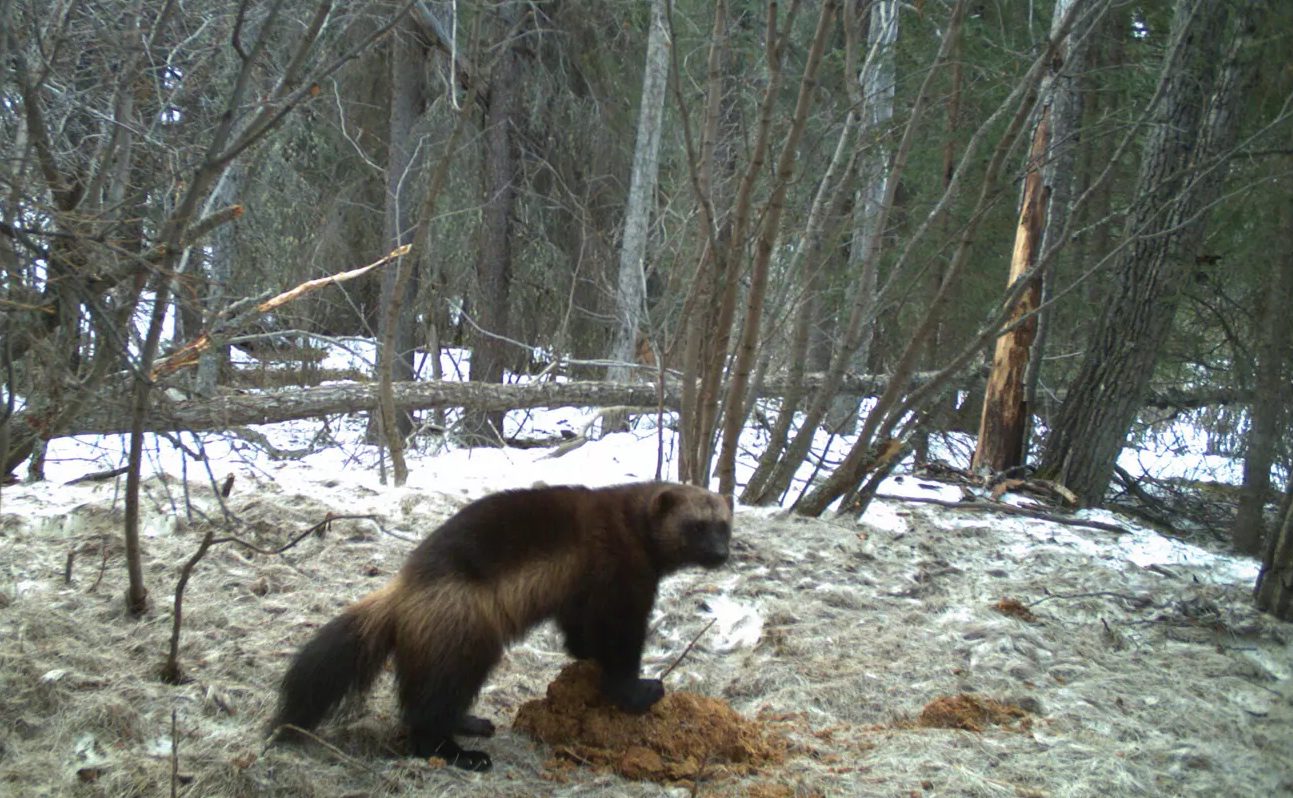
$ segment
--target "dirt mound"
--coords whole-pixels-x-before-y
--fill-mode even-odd
[[[918,727],[957,729],[982,733],[987,726],[1003,726],[1026,730],[1031,723],[1032,713],[1017,705],[964,693],[953,696],[939,697],[927,704],[916,719],[914,725]]]
[[[548,687],[546,698],[526,702],[518,711],[513,728],[553,747],[558,759],[554,769],[568,767],[570,761],[617,773],[627,778],[663,782],[692,781],[703,775],[706,779],[752,773],[765,766],[784,762],[788,743],[756,720],[746,719],[720,699],[684,692],[670,692],[645,715],[627,715],[608,704],[599,692],[600,670],[595,663],[583,661],[568,664]]]

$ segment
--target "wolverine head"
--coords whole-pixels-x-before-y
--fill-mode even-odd
[[[669,571],[691,564],[713,569],[721,565],[728,559],[733,512],[732,499],[696,486],[677,484],[660,484],[651,499],[650,512],[654,540],[660,564],[664,570]]]

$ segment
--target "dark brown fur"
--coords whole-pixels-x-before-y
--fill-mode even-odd
[[[661,577],[689,564],[715,568],[727,559],[732,514],[730,501],[698,487],[661,483],[639,483],[601,489],[558,487],[502,492],[470,504],[432,533],[414,550],[390,584],[358,601],[325,626],[300,650],[284,678],[276,723],[312,729],[349,693],[366,691],[388,657],[394,655],[398,694],[413,751],[418,756],[438,755],[462,767],[481,771],[491,766],[487,753],[459,748],[453,733],[488,734],[489,723],[465,714],[507,645],[546,618],[555,618],[572,657],[597,659],[603,669],[605,695],[626,711],[644,712],[664,694],[660,681],[638,678],[648,619]]]

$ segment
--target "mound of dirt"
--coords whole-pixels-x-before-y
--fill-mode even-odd
[[[1030,727],[1032,714],[1018,705],[963,693],[957,695],[939,697],[928,703],[916,719],[914,725],[918,727],[957,729],[982,733],[987,726],[1004,726],[1022,730]]]
[[[647,714],[636,716],[624,713],[607,703],[600,693],[600,668],[590,660],[568,664],[548,687],[546,698],[526,702],[517,712],[513,728],[553,747],[561,768],[571,761],[633,779],[663,782],[693,781],[703,774],[706,780],[729,775],[745,775],[785,760],[788,742],[759,722],[742,717],[723,700],[685,692],[669,692]]]

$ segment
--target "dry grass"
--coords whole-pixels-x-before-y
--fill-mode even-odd
[[[1171,575],[1100,557],[1065,540],[1100,541],[1105,533],[1071,530],[1025,550],[1014,547],[1027,533],[1017,519],[954,529],[937,510],[912,509],[901,532],[741,512],[731,568],[675,576],[663,588],[646,668],[662,671],[708,621],[704,608],[718,596],[758,607],[765,621],[758,645],[730,647],[718,628],[704,635],[668,681],[668,687],[723,699],[747,717],[774,723],[791,747],[784,763],[724,778],[700,778],[695,794],[719,796],[910,795],[999,796],[1276,795],[1293,789],[1293,629],[1252,611],[1245,586],[1216,586],[1177,565]],[[142,621],[123,618],[124,565],[119,545],[120,507],[114,485],[5,487],[0,517],[0,795],[187,796],[688,795],[691,791],[578,767],[555,776],[546,765],[554,752],[509,728],[519,706],[542,695],[565,661],[555,633],[546,626],[512,649],[484,691],[476,712],[495,721],[501,733],[479,745],[494,756],[496,770],[480,776],[391,755],[396,715],[387,679],[368,701],[318,730],[326,745],[265,747],[264,730],[287,659],[312,630],[393,573],[415,540],[459,506],[449,497],[325,484],[318,499],[286,493],[267,481],[240,480],[230,501],[237,535],[268,549],[333,513],[380,513],[383,522],[343,521],[276,558],[219,545],[196,569],[186,592],[182,663],[190,681],[171,687],[157,677],[166,655],[174,581],[211,521],[186,511],[181,486],[150,481],[146,574],[155,608]],[[1028,722],[973,731],[919,727],[911,722],[932,700],[963,694],[987,697],[1028,710]],[[209,488],[193,484],[191,506],[211,520],[222,516]],[[1008,595],[1035,616],[1030,624],[993,607]]]

